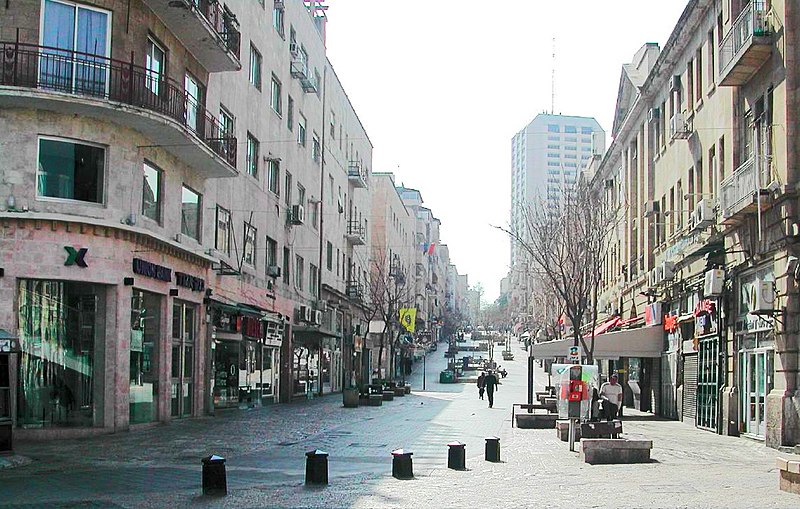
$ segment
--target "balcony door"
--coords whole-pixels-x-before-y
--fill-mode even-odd
[[[109,67],[107,59],[110,55],[110,32],[111,12],[83,5],[57,0],[44,0],[41,30],[41,45],[45,47],[39,57],[39,79],[42,86],[63,92],[104,97],[108,93]]]

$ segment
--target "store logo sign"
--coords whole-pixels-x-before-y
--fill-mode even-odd
[[[65,266],[69,266],[76,265],[82,268],[87,268],[88,266],[85,260],[85,256],[88,251],[88,248],[81,248],[77,249],[71,246],[64,246],[64,248],[68,254],[67,258],[64,264]]]

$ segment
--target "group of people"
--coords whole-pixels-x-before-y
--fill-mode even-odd
[[[482,372],[477,379],[477,383],[479,394],[479,399],[484,400],[484,392],[488,399],[488,404],[489,408],[493,408],[494,398],[494,393],[500,383],[496,374],[492,371]]]

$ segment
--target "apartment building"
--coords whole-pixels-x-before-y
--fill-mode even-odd
[[[626,403],[719,433],[754,437],[772,448],[800,443],[798,419],[797,271],[796,148],[790,141],[798,126],[796,105],[797,74],[791,69],[796,57],[798,12],[794,3],[778,1],[690,0],[664,48],[646,44],[623,69],[611,145],[596,174],[595,182],[610,204],[619,205],[624,217],[613,237],[603,276],[605,287],[598,304],[637,343],[635,352],[607,334],[598,337],[599,348],[619,351],[606,368],[625,372]]]

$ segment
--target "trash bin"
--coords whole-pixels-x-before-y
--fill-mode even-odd
[[[454,441],[447,444],[448,448],[448,468],[458,470],[465,470],[465,444],[458,441]]]
[[[328,485],[328,452],[316,449],[305,453],[306,457],[306,484]]]
[[[202,459],[202,491],[203,495],[210,495],[214,496],[227,495],[227,488],[225,462],[225,458],[217,455],[212,455]]]
[[[485,440],[486,441],[485,448],[485,460],[492,462],[500,462],[500,450],[499,437],[493,437],[486,437]]]
[[[393,477],[400,479],[413,479],[413,475],[412,452],[402,449],[398,449],[391,452],[393,457],[392,472]]]
[[[439,382],[442,383],[453,383],[454,379],[453,374],[453,372],[449,370],[444,370],[440,372],[440,378]]]

